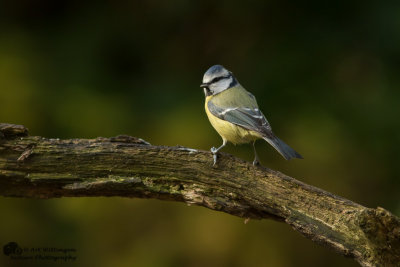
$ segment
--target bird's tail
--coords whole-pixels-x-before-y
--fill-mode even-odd
[[[270,135],[262,137],[265,140],[277,150],[286,160],[291,160],[289,159],[296,158],[303,159],[303,157],[293,149],[280,139],[273,134],[271,133]]]

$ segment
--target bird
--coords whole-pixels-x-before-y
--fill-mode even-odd
[[[235,145],[240,144],[252,143],[254,152],[254,156],[253,165],[260,165],[260,161],[256,151],[255,144],[256,140],[263,139],[276,149],[287,161],[293,158],[303,159],[303,157],[274,134],[269,123],[261,111],[253,94],[249,92],[240,84],[231,71],[228,70],[221,65],[213,65],[204,74],[200,87],[204,89],[205,99],[205,110],[211,124],[222,138],[223,144],[217,148],[213,147],[210,149],[213,156],[213,165],[217,164],[217,153],[229,142]]]

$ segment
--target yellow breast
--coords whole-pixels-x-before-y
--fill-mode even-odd
[[[214,96],[207,96],[205,103],[205,110],[210,122],[214,128],[219,134],[222,138],[234,144],[248,143],[258,139],[262,138],[260,134],[256,132],[248,130],[236,125],[224,120],[218,118],[213,115],[208,109],[208,101]]]

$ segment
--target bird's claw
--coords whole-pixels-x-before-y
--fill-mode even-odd
[[[256,158],[253,162],[253,166],[260,166],[260,163]]]
[[[217,161],[217,154],[215,154],[217,153],[213,154],[213,166],[215,166]]]
[[[215,166],[217,161],[217,155],[218,149],[214,147],[213,146],[210,150],[213,155],[213,166]]]

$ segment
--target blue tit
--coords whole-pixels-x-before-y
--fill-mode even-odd
[[[255,141],[259,139],[263,139],[271,145],[287,160],[294,158],[298,158],[302,159],[302,156],[276,136],[273,133],[270,125],[258,106],[255,97],[241,86],[231,72],[220,65],[214,65],[205,72],[202,83],[200,87],[204,89],[205,97],[205,110],[211,124],[222,138],[223,142],[219,148],[211,147],[215,166],[217,159],[217,152],[225,146],[229,142],[236,144],[252,143],[255,156],[253,165],[259,164],[259,159],[255,147]]]

